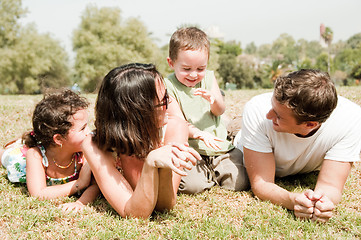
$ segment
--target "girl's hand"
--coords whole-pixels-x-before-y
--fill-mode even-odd
[[[204,131],[200,131],[200,130],[196,132],[193,137],[197,139],[199,139],[203,141],[207,147],[213,148],[213,149],[217,150],[221,149],[217,142],[223,142],[223,140],[217,137],[210,133]]]
[[[75,201],[77,202],[65,203],[60,205],[59,207],[63,212],[68,213],[72,211],[77,212],[81,210],[85,207],[85,205],[79,201]]]
[[[79,190],[81,190],[89,186],[91,179],[91,173],[92,173],[89,165],[88,162],[85,161],[81,169],[79,174],[79,178],[76,180],[78,185],[79,185]]]
[[[156,168],[168,168],[172,170],[176,173],[182,176],[188,175],[180,169],[185,168],[190,170],[192,168],[192,164],[195,164],[197,160],[201,159],[200,155],[194,150],[190,148],[184,144],[178,144],[172,143],[174,144],[168,144],[150,152],[146,159],[146,163]]]
[[[215,100],[215,98],[210,91],[200,88],[198,88],[194,90],[193,94],[197,96],[200,96],[207,100],[210,104],[213,104]]]

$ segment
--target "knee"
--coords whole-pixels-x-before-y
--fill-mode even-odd
[[[211,188],[211,187],[215,185],[215,183],[213,182],[192,181],[184,181],[182,180],[179,186],[178,192],[180,193],[189,194],[195,194],[200,193]]]

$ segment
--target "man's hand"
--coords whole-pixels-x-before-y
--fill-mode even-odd
[[[325,195],[321,192],[316,190],[313,194],[311,198],[315,202],[313,215],[312,217],[312,221],[325,222],[327,222],[333,215],[333,211],[335,207],[334,203]]]
[[[312,190],[306,190],[305,192],[298,194],[295,199],[294,212],[295,216],[301,219],[310,219],[313,217],[314,207],[316,201],[311,199],[314,193]]]

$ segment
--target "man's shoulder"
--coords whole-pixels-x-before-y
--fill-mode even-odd
[[[338,103],[336,108],[330,117],[331,118],[343,118],[360,119],[361,121],[361,107],[357,104],[346,98],[341,96],[338,96]]]
[[[271,103],[271,99],[273,95],[273,92],[266,92],[268,93],[263,93],[255,96],[250,99],[246,104],[246,107],[251,105],[253,110],[255,106],[260,106],[258,107],[267,108],[269,111],[269,107]]]

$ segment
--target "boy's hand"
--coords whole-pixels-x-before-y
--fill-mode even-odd
[[[200,88],[196,88],[198,89],[195,89],[193,94],[196,96],[200,96],[207,100],[210,104],[213,104],[215,100],[215,98],[210,91]]]
[[[217,142],[222,142],[223,140],[217,137],[210,133],[203,131],[197,131],[197,133],[195,133],[193,137],[197,139],[199,139],[203,141],[207,147],[213,148],[213,149],[217,150],[221,149]]]

